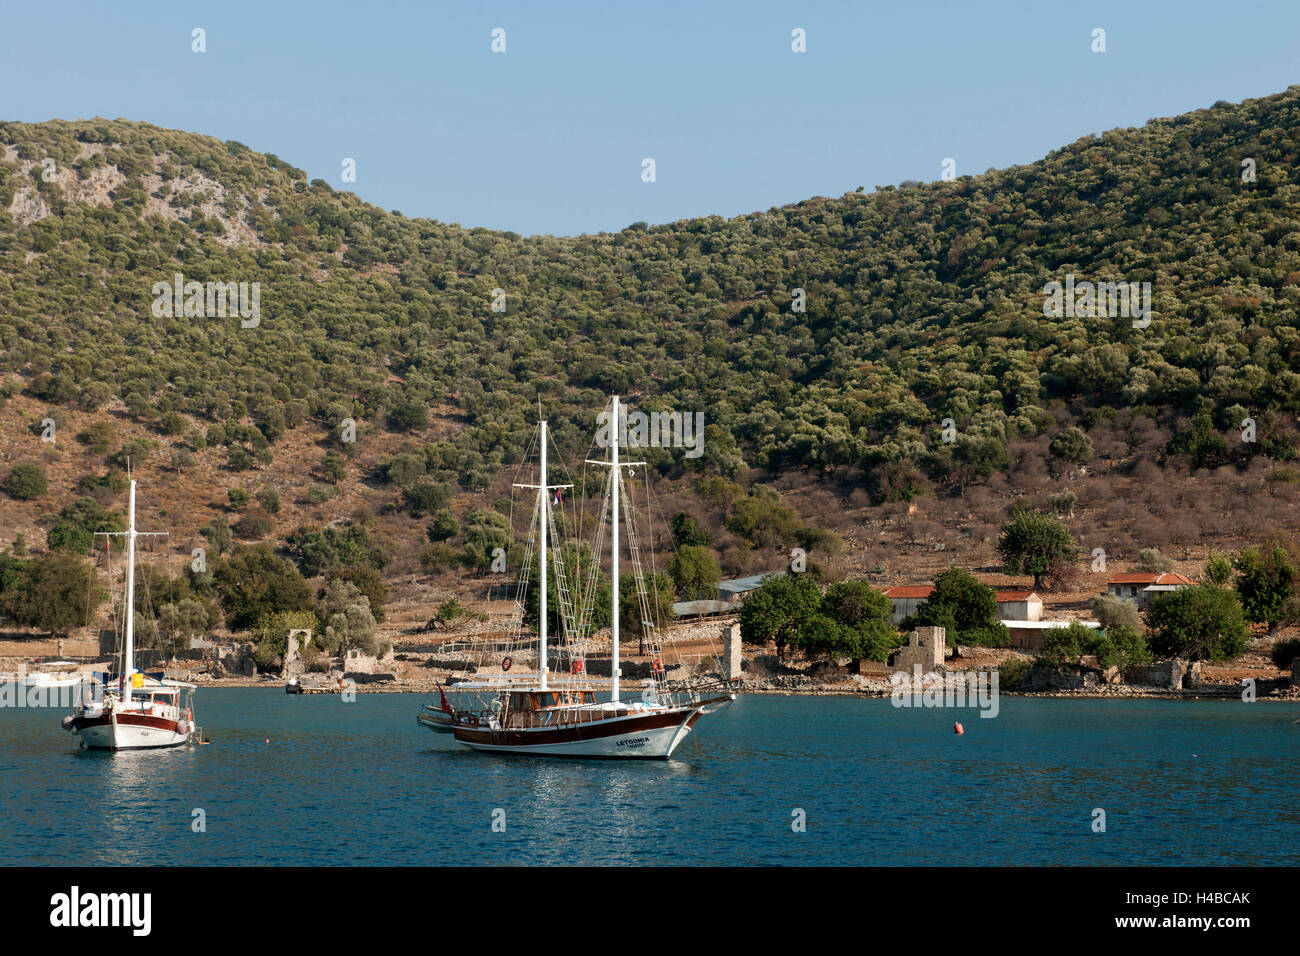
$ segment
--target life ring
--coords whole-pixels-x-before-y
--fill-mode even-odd
[[[501,665],[503,672],[508,672],[510,669],[513,663],[512,657],[506,656],[502,661]]]
[[[579,657],[573,660],[571,664],[570,671],[571,675],[577,675],[583,673],[585,666],[583,659]]]
[[[660,658],[656,656],[653,662],[652,669],[653,673],[658,674],[662,674],[664,670],[662,662]]]

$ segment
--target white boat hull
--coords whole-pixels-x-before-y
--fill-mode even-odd
[[[523,728],[501,728],[490,723],[471,727],[457,722],[452,731],[457,742],[478,751],[578,758],[667,759],[691,731],[694,723],[706,710],[701,705],[640,709],[598,720]]]
[[[77,721],[76,731],[87,748],[117,750],[162,748],[183,745],[190,740],[190,732],[181,732],[181,726],[175,721],[153,718],[143,721],[130,714],[125,720],[119,720],[117,714],[108,714],[98,719]]]

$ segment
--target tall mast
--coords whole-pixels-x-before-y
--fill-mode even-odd
[[[548,495],[561,489],[572,488],[572,484],[548,485],[548,432],[547,421],[539,421],[541,446],[540,459],[540,482],[536,484],[516,483],[516,488],[536,489],[540,496],[538,513],[541,542],[539,554],[540,571],[539,582],[540,587],[539,602],[539,677],[540,689],[548,688],[547,673],[548,586],[548,553],[551,505]],[[563,615],[564,604],[562,599],[560,611]],[[560,587],[565,587],[561,576]]]
[[[134,655],[133,636],[134,601],[134,569],[136,532],[135,521],[136,481],[132,478],[129,488],[129,524],[127,533],[128,555],[126,589],[126,614],[124,644],[124,657],[122,669],[123,701],[129,705],[132,695],[132,680]]]
[[[619,591],[619,558],[620,544],[619,537],[620,509],[619,434],[620,430],[619,399],[615,394],[612,399],[611,458],[612,508],[611,610],[612,664],[612,690],[611,701],[617,703],[620,698]]]
[[[612,651],[612,687],[611,702],[618,702],[620,698],[619,584],[620,532],[620,468],[646,465],[643,461],[620,462],[619,439],[622,424],[619,398],[615,395],[611,400],[610,437],[610,458],[606,460],[587,459],[588,464],[610,467],[612,508],[611,569],[611,629]]]
[[[540,456],[540,486],[538,491],[540,503],[540,578],[539,657],[540,689],[547,690],[547,646],[548,606],[547,573],[549,527],[549,495],[547,467],[547,423],[544,419],[540,424],[541,451]]]

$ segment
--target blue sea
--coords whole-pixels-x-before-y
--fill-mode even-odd
[[[271,689],[201,689],[196,696],[199,721],[213,741],[209,746],[131,753],[80,751],[75,737],[59,729],[60,710],[0,709],[0,863],[39,865],[297,864],[302,865],[640,864],[1017,865],[1300,865],[1300,707],[1277,703],[1002,698],[997,718],[981,719],[976,710],[894,708],[887,699],[748,696],[703,722],[669,762],[578,761],[478,754],[417,726],[418,695],[290,696]]]

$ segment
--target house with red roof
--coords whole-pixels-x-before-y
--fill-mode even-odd
[[[996,589],[995,598],[998,605],[1000,618],[1004,621],[1039,621],[1042,615],[1043,605],[1041,598],[1030,589]]]
[[[1196,585],[1194,581],[1177,572],[1128,572],[1116,576],[1107,582],[1107,591],[1110,596],[1132,601],[1145,608],[1155,596],[1185,587]]]
[[[922,603],[928,600],[934,591],[933,585],[897,585],[884,591],[885,596],[891,600],[893,607],[892,623],[898,624],[905,618],[916,613]]]

